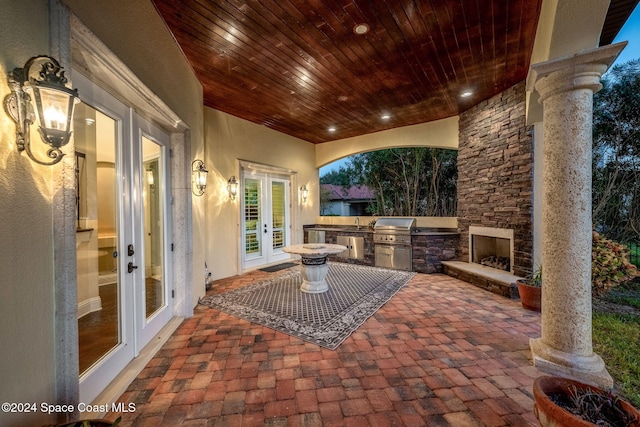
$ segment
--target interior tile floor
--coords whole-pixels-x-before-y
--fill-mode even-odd
[[[121,426],[257,426],[539,426],[533,413],[532,382],[542,373],[532,366],[528,339],[540,336],[540,314],[522,309],[520,303],[482,290],[459,280],[440,274],[418,274],[335,350],[331,351],[201,305],[195,309],[195,315],[184,322],[121,397],[120,402],[137,404],[135,412],[122,414]],[[255,272],[214,282],[210,293],[224,292],[279,273]],[[112,419],[121,414],[109,413],[107,418]]]

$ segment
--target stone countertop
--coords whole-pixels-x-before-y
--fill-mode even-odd
[[[347,247],[342,245],[321,243],[311,243],[307,244],[301,244],[288,246],[283,248],[284,252],[310,257],[320,257],[340,253],[347,250]]]
[[[423,236],[441,236],[454,235],[458,235],[461,233],[457,230],[451,229],[452,230],[440,229],[417,228],[412,231],[412,235]]]
[[[367,227],[360,227],[359,229],[355,226],[336,226],[314,225],[304,225],[302,230],[315,230],[324,231],[345,232],[368,233],[372,233],[375,231]],[[460,235],[459,231],[455,229],[433,228],[427,227],[417,227],[412,230],[411,235],[430,236]]]
[[[366,226],[362,226],[358,229],[357,226],[335,226],[313,225],[307,225],[303,226],[304,231],[305,230],[336,231],[340,232],[354,232],[367,233],[371,233],[374,231]]]

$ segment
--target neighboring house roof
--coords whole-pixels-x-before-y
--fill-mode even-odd
[[[339,185],[327,184],[321,184],[322,189],[330,191],[330,195],[329,200],[342,200],[346,201],[351,200],[370,200],[375,199],[374,192],[366,186],[353,186],[347,187]]]

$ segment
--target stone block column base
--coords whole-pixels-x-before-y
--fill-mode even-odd
[[[530,339],[530,347],[532,352],[534,365],[539,369],[551,375],[569,377],[584,382],[594,384],[605,390],[612,388],[614,383],[613,379],[606,369],[604,362],[601,357],[594,353],[590,356],[582,356],[570,353],[566,353],[548,346],[542,342],[542,338]]]

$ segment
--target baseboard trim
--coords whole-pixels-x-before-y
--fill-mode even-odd
[[[78,313],[77,318],[79,319],[88,314],[102,309],[101,303],[101,299],[99,296],[97,297],[90,298],[83,301],[78,304]]]

